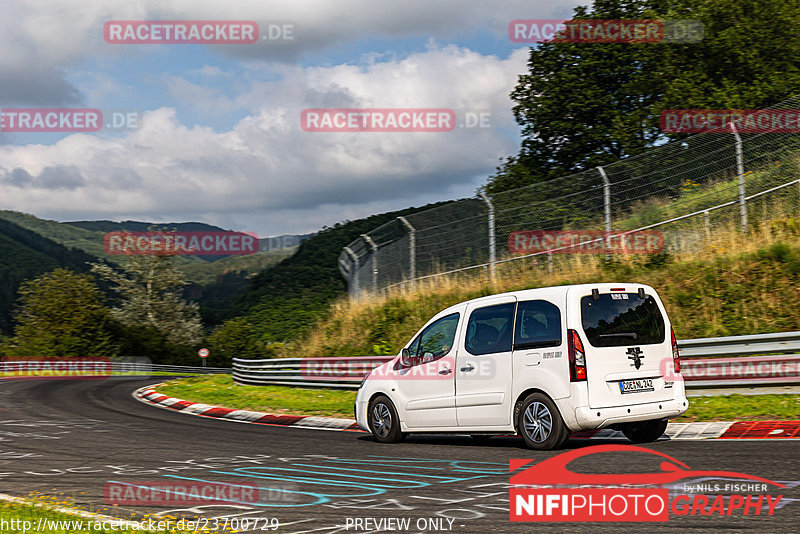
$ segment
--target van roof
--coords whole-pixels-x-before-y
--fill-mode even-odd
[[[489,300],[499,296],[515,296],[519,299],[546,298],[551,298],[562,295],[571,289],[585,289],[589,291],[594,288],[596,288],[601,291],[609,291],[613,288],[624,288],[631,292],[635,292],[641,287],[650,292],[656,291],[650,286],[645,284],[628,282],[605,282],[601,283],[577,284],[544,287],[498,293],[464,301],[447,308],[447,310],[466,303],[478,303],[482,301]]]

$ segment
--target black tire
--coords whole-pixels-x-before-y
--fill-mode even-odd
[[[518,432],[522,437],[528,448],[540,450],[549,450],[562,447],[569,438],[571,433],[565,424],[557,408],[551,399],[543,393],[532,393],[515,407],[515,419]]]
[[[405,437],[400,428],[400,422],[395,408],[391,400],[384,396],[378,396],[369,403],[367,419],[369,429],[375,439],[382,443],[392,443],[400,441]]]
[[[668,424],[667,420],[652,420],[620,425],[620,431],[631,441],[635,443],[640,443],[653,442],[659,439],[664,433]]]

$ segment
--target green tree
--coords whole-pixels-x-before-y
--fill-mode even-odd
[[[637,154],[672,137],[662,134],[659,128],[659,114],[666,109],[721,108],[758,108],[772,105],[800,92],[800,34],[795,29],[800,16],[800,3],[775,0],[597,0],[591,8],[576,7],[574,19],[699,19],[705,26],[705,38],[699,43],[671,44],[626,44],[544,43],[531,49],[527,72],[521,76],[511,95],[515,117],[522,129],[523,140],[519,153],[502,163],[485,187],[490,194],[585,170]]]
[[[215,329],[207,338],[208,347],[211,352],[210,361],[217,365],[229,365],[232,358],[252,358],[269,357],[275,354],[274,348],[270,349],[271,343],[260,342],[252,324],[243,316],[226,321]]]
[[[6,340],[3,346],[4,354],[12,356],[99,356],[108,357],[117,355],[118,349],[110,330],[113,321],[107,309],[103,307],[100,292],[90,276],[77,274],[60,268],[32,280],[24,282],[19,289],[19,312],[17,318],[18,324],[15,337]]]
[[[181,345],[194,345],[200,341],[203,329],[197,304],[183,300],[179,293],[180,289],[187,284],[181,271],[175,264],[173,255],[143,255],[131,257],[119,272],[105,263],[92,263],[92,272],[111,283],[113,289],[121,298],[121,303],[111,310],[112,316],[126,326],[149,326],[164,334],[170,343]]]

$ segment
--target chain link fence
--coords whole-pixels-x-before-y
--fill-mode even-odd
[[[449,204],[396,219],[364,234],[344,248],[339,257],[339,267],[352,296],[364,291],[376,291],[430,277],[474,269],[485,269],[490,277],[498,264],[546,254],[548,259],[563,253],[651,253],[682,250],[710,236],[714,227],[734,221],[746,232],[751,219],[768,213],[777,201],[795,208],[800,205],[800,133],[737,133],[733,127],[730,132],[699,133],[652,149],[640,155],[597,168],[508,191],[458,200]],[[800,97],[795,97],[771,108],[777,110],[800,110]]]

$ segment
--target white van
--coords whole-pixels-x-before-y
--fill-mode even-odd
[[[633,442],[655,441],[663,434],[668,420],[688,410],[675,336],[663,305],[655,290],[645,284],[603,283],[524,290],[484,297],[454,305],[433,317],[394,359],[371,371],[363,381],[356,397],[355,413],[359,428],[370,431],[378,442],[397,442],[409,433],[467,433],[480,440],[496,434],[520,434],[531,449],[560,448],[574,431],[608,428],[620,429]]]

